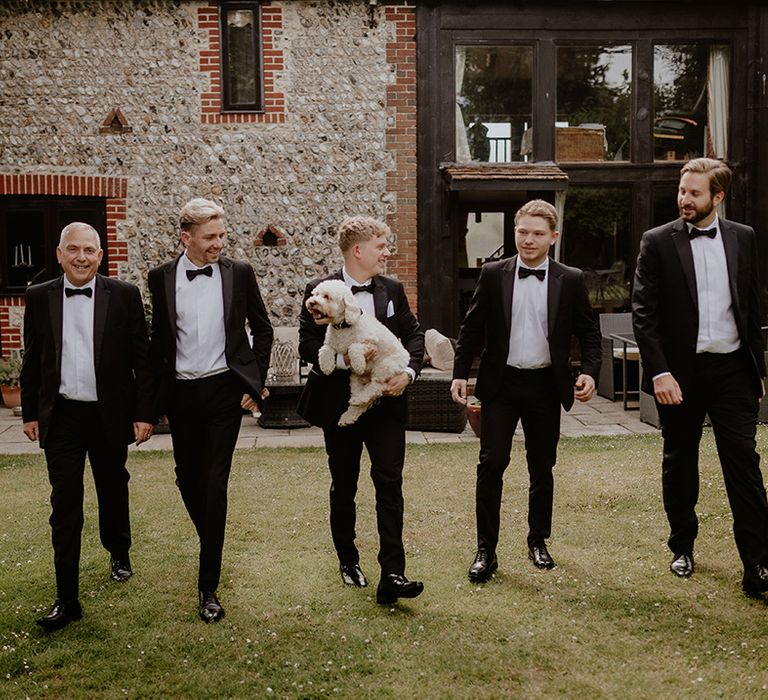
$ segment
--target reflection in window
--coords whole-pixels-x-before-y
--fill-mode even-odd
[[[564,263],[583,269],[593,306],[603,311],[623,310],[629,306],[629,289],[631,206],[631,189],[627,187],[587,187],[571,186],[567,192],[562,230],[561,258]]]
[[[222,17],[222,55],[224,94],[224,109],[239,110],[261,110],[260,58],[259,37],[259,15],[257,2],[224,2],[221,7]]]
[[[504,241],[504,212],[479,212],[469,214],[467,221],[467,232],[465,237],[467,260],[467,267],[480,267],[489,258],[497,259],[502,256]]]
[[[677,205],[678,183],[676,182],[655,184],[653,188],[652,220],[651,223],[652,227],[660,226],[664,224],[679,218],[679,210]]]
[[[529,46],[457,46],[456,51],[456,161],[517,162],[532,159],[532,146],[529,129],[532,125],[532,73],[533,49]]]
[[[725,159],[728,154],[728,135],[730,50],[727,46],[697,44],[693,45],[658,45],[654,47],[654,156],[656,160],[686,160],[704,155]]]
[[[616,160],[629,160],[630,114],[632,51],[630,46],[582,46],[560,46],[557,50],[557,90],[556,161],[564,162]]]

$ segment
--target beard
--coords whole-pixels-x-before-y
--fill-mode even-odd
[[[693,207],[692,210],[685,211],[681,208],[679,208],[680,215],[683,220],[694,225],[696,225],[711,215],[715,208],[711,200],[708,204],[701,207]]]

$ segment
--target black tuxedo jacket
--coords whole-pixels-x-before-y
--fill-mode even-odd
[[[503,260],[483,265],[471,303],[461,327],[457,343],[453,378],[468,379],[473,358],[477,351],[482,351],[474,395],[482,401],[494,399],[501,386],[509,350],[512,303],[516,278],[517,255]],[[561,404],[568,410],[574,403],[574,381],[570,365],[571,338],[576,335],[581,347],[581,372],[597,379],[601,362],[601,338],[581,272],[550,259],[547,277],[548,344]]]
[[[693,376],[698,332],[698,300],[695,271],[690,241],[685,222],[680,219],[645,232],[641,241],[635,276],[632,302],[634,331],[644,366],[643,389],[653,395],[653,376],[670,371],[684,393]],[[760,379],[766,375],[761,329],[759,263],[755,235],[752,228],[720,218],[720,230],[725,251],[734,316],[742,346],[747,349],[754,375],[754,388],[759,397]]]
[[[225,333],[225,354],[228,367],[242,380],[245,393],[249,393],[256,402],[261,404],[261,395],[269,365],[273,331],[252,267],[247,263],[220,256],[219,263],[222,284]],[[169,393],[176,374],[175,367],[177,346],[176,307],[175,283],[179,257],[151,270],[148,276],[148,286],[152,296],[151,358],[158,383],[158,412],[167,412]],[[252,342],[248,338],[246,320],[249,326]]]
[[[314,426],[329,427],[337,424],[339,418],[348,406],[350,391],[349,383],[350,371],[337,369],[330,375],[325,375],[320,371],[318,363],[318,352],[324,341],[327,326],[315,324],[304,303],[318,284],[327,279],[343,279],[343,274],[339,271],[329,276],[313,280],[307,285],[300,315],[299,344],[299,354],[304,361],[313,365],[299,401],[298,413]],[[422,365],[424,353],[424,334],[410,308],[402,283],[389,277],[377,276],[372,279],[375,314],[376,318],[398,337],[410,355],[409,365],[418,376]],[[382,397],[379,402],[384,409],[390,411],[405,423],[407,419],[407,406],[405,393],[398,397]]]
[[[139,290],[129,283],[97,275],[94,302],[94,358],[99,410],[110,441],[116,444],[127,444],[135,441],[133,422],[155,422],[153,382],[149,354],[149,344],[143,306]],[[51,281],[33,286],[27,289],[24,323],[25,349],[21,373],[21,389],[23,421],[39,421],[40,446],[44,447],[60,385],[63,317],[63,276]]]

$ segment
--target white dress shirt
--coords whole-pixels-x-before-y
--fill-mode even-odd
[[[185,253],[180,258],[176,270],[175,290],[176,296],[176,376],[180,379],[197,379],[218,374],[228,369],[225,354],[225,329],[221,275],[218,263],[211,264],[212,276],[199,275],[190,281],[187,277],[186,271],[200,269],[190,261]]]
[[[63,292],[61,372],[59,391],[61,395],[70,400],[94,402],[98,400],[96,383],[94,353],[94,310],[96,290],[95,278],[80,289],[90,288],[93,296],[77,295],[69,297]],[[64,276],[64,288],[77,289]]]
[[[507,364],[513,367],[524,369],[536,369],[551,366],[551,359],[548,340],[548,313],[547,309],[548,293],[548,281],[546,277],[543,281],[532,275],[522,279],[518,277],[518,269],[521,265],[519,258],[514,272],[515,276],[511,315],[511,328]],[[549,258],[536,268],[545,270],[548,276]]]
[[[697,345],[697,353],[727,353],[737,350],[741,345],[733,312],[726,257],[718,217],[710,228],[717,228],[716,237],[698,236],[690,240],[694,264],[697,290],[699,318]],[[688,223],[688,230],[694,227]]]

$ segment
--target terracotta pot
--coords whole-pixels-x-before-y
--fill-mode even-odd
[[[21,405],[20,394],[20,386],[10,386],[2,385],[0,388],[0,392],[2,395],[4,405],[8,408],[13,408]]]
[[[481,406],[478,404],[467,404],[466,408],[467,418],[471,428],[475,435],[479,438],[481,431]]]

